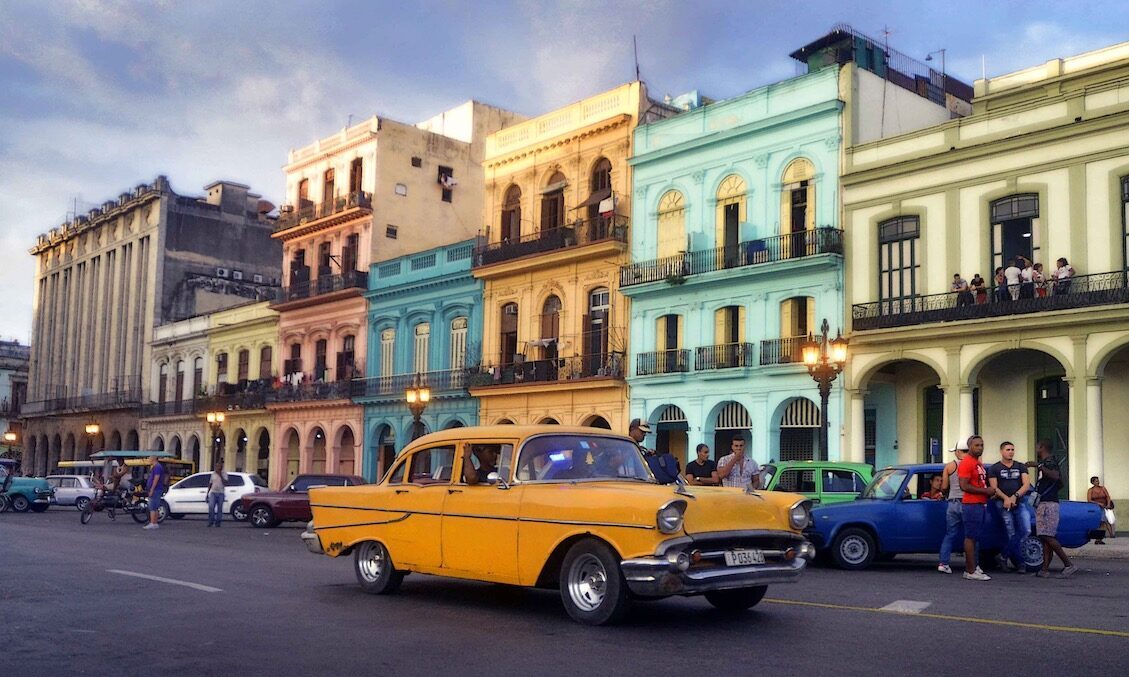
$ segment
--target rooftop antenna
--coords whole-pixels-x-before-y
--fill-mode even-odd
[[[981,61],[981,65],[982,75],[981,79],[986,79],[986,55],[982,54]]]
[[[636,36],[633,33],[633,46],[634,58],[635,76],[635,80],[637,81],[641,80],[640,73],[640,69],[638,57],[637,40]]]
[[[885,65],[886,75],[884,79],[880,127],[880,136],[885,136],[885,127],[886,99],[888,86],[889,62],[889,45],[888,38],[892,31],[885,24],[881,32],[884,39],[884,55],[887,61]]]
[[[349,114],[347,120],[347,128],[351,127],[352,117],[353,119],[353,114]]]

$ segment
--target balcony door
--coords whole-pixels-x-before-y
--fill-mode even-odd
[[[607,360],[609,332],[609,326],[610,294],[607,288],[602,287],[592,290],[589,294],[588,313],[584,320],[585,376],[599,375],[600,371]]]
[[[542,191],[541,206],[541,218],[540,229],[543,234],[561,227],[564,223],[565,211],[564,190],[567,184],[564,175],[556,171],[549,179],[547,184]]]
[[[738,248],[740,237],[740,223],[747,219],[746,183],[738,175],[729,175],[720,184],[716,194],[717,202],[716,246],[720,249],[721,263],[723,268],[732,268],[740,264]]]
[[[661,259],[676,256],[687,249],[685,229],[685,210],[683,194],[675,189],[665,193],[659,200],[657,226],[657,257]],[[679,272],[675,269],[672,273]]]
[[[518,305],[514,303],[507,303],[501,307],[499,343],[500,349],[500,365],[507,366],[513,364],[517,352],[518,322]]]
[[[506,191],[501,214],[500,237],[500,242],[519,242],[521,235],[521,189],[516,185],[511,185]]]
[[[800,158],[789,163],[782,177],[781,202],[781,235],[785,236],[782,243],[782,253],[785,258],[803,256],[808,253],[806,245],[809,239],[806,231],[815,229],[815,184],[814,167],[810,161]]]
[[[990,207],[992,238],[993,269],[997,267],[1007,267],[1009,262],[1019,255],[1035,263],[1039,253],[1039,198],[1037,194],[1029,193],[1010,196],[993,202]]]
[[[888,220],[879,224],[879,299],[881,303],[880,313],[885,314],[892,314],[912,311],[919,287],[920,264],[918,257],[920,227],[918,216],[905,216]]]

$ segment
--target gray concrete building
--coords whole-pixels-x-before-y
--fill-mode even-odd
[[[150,341],[156,326],[254,300],[273,300],[280,280],[281,245],[271,238],[273,206],[241,184],[221,180],[205,187],[205,196],[184,196],[173,191],[167,178],[160,175],[154,182],[138,186],[39,237],[30,251],[37,263],[27,401],[21,411],[25,421],[25,469],[40,474],[52,471],[59,460],[80,459],[100,449],[138,449],[139,408],[151,366]]]

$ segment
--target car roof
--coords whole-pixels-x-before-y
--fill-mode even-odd
[[[866,463],[831,461],[770,461],[762,465],[771,465],[779,469],[786,469],[810,467],[831,468],[858,469],[873,470],[872,466]]]
[[[928,464],[906,464],[882,467],[881,470],[896,469],[907,470],[911,472],[939,472],[944,468],[945,464],[941,463],[932,463]]]
[[[440,430],[417,439],[401,450],[401,454],[421,445],[447,441],[466,441],[476,439],[488,439],[502,437],[515,438],[526,438],[534,435],[547,434],[579,434],[608,436],[631,440],[627,436],[607,429],[579,426],[567,426],[551,424],[526,425],[495,424],[482,426],[470,426]]]

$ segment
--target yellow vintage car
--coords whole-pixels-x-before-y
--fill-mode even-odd
[[[356,578],[364,591],[378,595],[396,591],[406,574],[413,572],[525,586],[559,587],[562,602],[572,619],[587,624],[603,624],[623,619],[631,600],[702,594],[715,607],[731,611],[749,609],[763,598],[767,585],[795,581],[816,551],[800,534],[810,521],[809,503],[802,496],[777,492],[747,492],[740,489],[657,484],[632,439],[598,429],[550,425],[528,426],[503,425],[449,429],[422,437],[403,450],[382,481],[375,485],[315,488],[309,492],[313,518],[301,537],[311,552],[335,557],[353,554]]]

